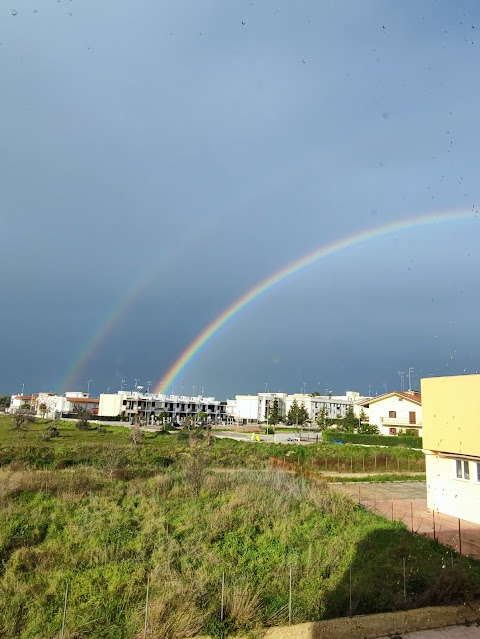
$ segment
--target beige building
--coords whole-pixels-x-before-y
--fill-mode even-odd
[[[480,404],[478,400],[480,393],[480,374],[450,377],[432,378],[422,379],[423,427],[423,444],[426,457],[427,487],[427,504],[430,509],[478,524],[480,524]]]

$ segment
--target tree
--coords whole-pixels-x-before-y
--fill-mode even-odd
[[[0,408],[8,408],[10,405],[11,398],[7,395],[0,395]]]
[[[140,419],[138,415],[136,415],[130,432],[130,438],[133,444],[136,445],[142,443],[144,433],[141,429]]]
[[[325,404],[322,404],[320,411],[317,417],[317,424],[319,428],[323,431],[326,427],[326,409]]]
[[[353,433],[358,425],[358,420],[354,413],[353,405],[350,405],[347,410],[344,418],[342,421],[341,426],[343,431],[349,433]]]
[[[208,415],[206,412],[202,411],[200,411],[197,415],[197,422],[200,424],[207,423]]]
[[[90,414],[83,405],[78,403],[73,403],[73,411],[77,414],[78,418],[76,425],[76,429],[85,431],[89,430],[90,426],[89,421],[88,423],[88,418]]]
[[[361,423],[363,422],[361,422],[358,427],[358,431],[356,431],[360,434],[380,434],[379,428],[374,424],[371,424],[367,422]]]
[[[39,406],[38,408],[42,418],[44,418],[47,411],[47,407],[46,403],[42,402]]]
[[[288,412],[287,417],[289,423],[292,424],[298,423],[297,422],[299,408],[298,403],[296,399],[294,399]]]
[[[303,426],[303,424],[307,421],[309,417],[308,412],[305,406],[304,402],[303,401],[299,409],[298,419],[297,423]]]
[[[268,425],[273,426],[277,425],[280,420],[281,415],[280,414],[278,401],[279,400],[275,399],[272,405],[269,407],[268,412]]]

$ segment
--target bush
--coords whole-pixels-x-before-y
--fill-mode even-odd
[[[420,449],[423,447],[422,438],[411,436],[396,436],[374,435],[355,434],[347,433],[341,433],[329,431],[324,431],[322,437],[323,441],[328,442],[341,440],[346,443],[384,446],[393,447],[403,446],[409,448],[415,448]]]
[[[76,423],[76,428],[79,430],[83,431],[87,431],[90,429],[90,425],[87,419],[81,418],[83,419],[79,419]]]

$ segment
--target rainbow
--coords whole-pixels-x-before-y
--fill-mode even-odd
[[[477,218],[477,212],[474,208],[467,211],[463,210],[452,212],[436,212],[408,218],[366,230],[340,239],[334,242],[316,249],[305,256],[290,263],[254,286],[229,306],[199,333],[196,337],[173,363],[155,387],[155,392],[164,394],[204,345],[231,319],[240,311],[275,285],[322,259],[335,253],[382,236],[412,228],[440,222],[456,221]]]

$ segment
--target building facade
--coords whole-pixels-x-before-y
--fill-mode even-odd
[[[364,409],[368,417],[369,423],[378,427],[382,435],[390,435],[394,436],[404,432],[414,435],[422,437],[422,401],[421,394],[416,391],[396,391],[358,402],[359,409]]]
[[[132,423],[138,419],[143,422],[152,424],[164,420],[169,423],[181,423],[188,419],[197,420],[201,413],[208,423],[225,423],[227,419],[227,403],[216,400],[212,397],[197,397],[144,393],[136,391],[120,391],[115,394],[100,394],[99,415],[105,417],[116,417],[123,418]]]
[[[427,490],[427,505],[429,509],[472,522],[480,525],[480,407],[478,400],[480,389],[480,375],[465,375],[461,376],[423,379],[421,383],[424,416],[423,443],[426,460]]]

